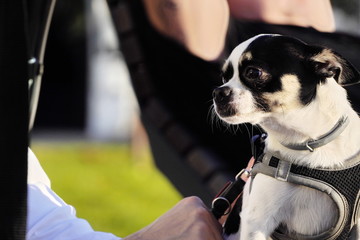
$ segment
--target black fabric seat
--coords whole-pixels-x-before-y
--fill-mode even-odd
[[[205,202],[210,203],[215,194],[231,177],[233,172],[222,159],[216,148],[211,147],[224,136],[229,135],[233,140],[231,144],[241,150],[243,141],[233,134],[224,134],[224,130],[212,125],[210,107],[212,103],[212,91],[219,83],[220,67],[219,63],[208,63],[189,54],[179,45],[157,33],[149,24],[140,1],[116,1],[110,3],[112,12],[119,36],[122,51],[128,66],[137,98],[141,109],[141,118],[148,134],[155,161],[160,170],[171,180],[174,185],[184,196],[193,195],[199,195]],[[236,156],[230,153],[230,145],[226,149],[220,151],[235,159],[228,162],[235,162]],[[196,69],[182,67],[183,62],[193,65]],[[249,156],[250,154],[249,148],[244,148]],[[218,134],[219,140],[213,140]],[[240,169],[241,164],[235,168]]]
[[[250,140],[253,135],[260,133],[259,129],[248,125],[229,127],[212,118],[212,90],[221,84],[220,71],[223,60],[211,62],[204,61],[188,53],[182,46],[158,33],[151,25],[146,16],[141,0],[108,0],[120,41],[122,51],[126,60],[141,110],[141,117],[149,137],[152,150],[156,164],[184,196],[199,195],[206,203],[210,203],[214,196],[228,180],[232,180],[236,173],[246,166],[251,156],[251,149]],[[288,26],[270,25],[261,23],[243,22],[232,20],[224,57],[240,42],[259,33],[277,33],[296,36],[305,41],[327,45],[335,49],[350,60],[360,69],[360,59],[354,52],[360,52],[360,39],[354,36],[336,33],[332,34],[320,33],[312,29]],[[359,86],[354,86],[349,89],[352,101],[359,110]]]

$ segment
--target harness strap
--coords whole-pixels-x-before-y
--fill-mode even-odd
[[[272,177],[278,180],[305,186],[321,191],[329,195],[337,205],[339,212],[339,217],[337,222],[334,227],[322,233],[315,236],[311,236],[296,234],[296,236],[289,236],[276,232],[272,235],[274,239],[302,239],[306,240],[319,239],[339,239],[347,239],[351,230],[357,222],[359,205],[359,195],[360,183],[358,179],[353,179],[359,176],[360,167],[359,154],[350,160],[346,161],[346,165],[341,168],[335,169],[314,169],[301,166],[292,163],[281,159],[275,154],[266,153],[259,157],[259,161],[255,164],[251,173],[254,178],[256,174],[261,173]],[[342,179],[353,180],[346,182]]]
[[[353,226],[352,230],[351,230],[349,235],[348,240],[358,240],[360,236],[358,230],[358,226],[357,224]]]

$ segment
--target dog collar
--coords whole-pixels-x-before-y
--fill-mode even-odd
[[[291,149],[296,150],[308,150],[312,153],[316,147],[317,148],[325,145],[333,140],[341,134],[348,124],[349,120],[347,116],[342,116],[331,130],[317,139],[316,140],[310,139],[303,143],[297,144],[290,144],[280,143],[284,146]]]

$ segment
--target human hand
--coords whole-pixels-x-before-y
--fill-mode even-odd
[[[143,229],[123,239],[126,240],[170,240],[174,239],[179,240],[222,240],[222,230],[221,226],[210,212],[205,206],[201,199],[197,197],[189,197],[182,200],[171,209],[151,224]]]

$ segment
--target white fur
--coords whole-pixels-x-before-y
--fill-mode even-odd
[[[238,78],[238,68],[234,67],[234,77],[224,85],[232,88],[234,99],[231,103],[238,110],[236,115],[222,119],[231,124],[238,124],[247,122],[260,125],[268,134],[265,151],[279,151],[283,157],[295,163],[312,167],[332,167],[343,164],[345,160],[353,156],[359,151],[360,141],[360,121],[358,115],[351,107],[347,99],[346,91],[332,78],[327,79],[326,83],[318,86],[316,98],[308,105],[304,107],[299,105],[293,94],[298,92],[299,84],[295,76],[287,76],[283,78],[284,90],[274,95],[268,94],[267,99],[281,99],[284,103],[279,102],[279,107],[270,113],[265,113],[257,110],[253,96],[250,90],[245,87]],[[280,181],[258,173],[252,184],[248,181],[244,189],[243,204],[241,215],[241,229],[237,234],[228,236],[227,240],[262,240],[269,239],[271,234],[281,222],[286,222],[288,228],[302,234],[316,234],[331,228],[337,219],[336,206],[329,196],[318,191],[302,186],[295,185]],[[320,147],[313,152],[292,150],[283,146],[281,143],[300,143],[310,138],[315,139],[332,129],[341,116],[346,116],[350,119],[349,124],[339,137],[324,146]],[[245,48],[257,37],[254,37],[235,48],[227,61],[237,67]]]

